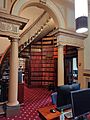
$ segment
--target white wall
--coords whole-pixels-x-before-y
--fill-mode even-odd
[[[62,14],[64,18],[65,24],[65,28],[71,30],[75,30],[75,19],[74,15],[75,17],[74,12],[74,4],[75,3],[64,0],[52,0],[54,3],[58,8]]]
[[[89,12],[88,22],[88,26],[89,30],[88,31],[88,36],[86,40],[85,38],[85,43],[84,56],[84,68],[86,69],[90,69],[90,14]]]
[[[73,10],[69,8],[67,8],[67,20],[66,24],[67,22],[66,27],[67,29],[75,31],[75,17],[74,10]]]

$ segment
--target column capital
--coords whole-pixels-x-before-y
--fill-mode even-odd
[[[66,45],[63,43],[59,42],[58,41],[56,46],[59,47],[64,47]]]
[[[18,42],[20,38],[21,37],[11,37],[10,35],[9,40],[12,42]]]

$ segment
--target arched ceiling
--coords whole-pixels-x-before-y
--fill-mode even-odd
[[[46,8],[45,10],[44,7],[41,6],[44,6],[39,4],[41,3],[35,3],[34,1],[31,3],[27,3],[29,4],[24,3],[24,6],[23,4],[20,10],[17,11],[19,11],[18,14],[21,18],[22,17],[29,19],[29,21],[22,32],[21,30],[20,33],[22,33],[31,25],[45,12],[46,12]],[[57,21],[58,20],[54,21],[55,23],[55,27],[57,25]],[[12,13],[13,15],[15,10],[16,11],[14,8],[12,11]],[[48,16],[51,16],[49,14],[48,12]],[[17,0],[16,2],[18,3]],[[16,5],[16,4],[15,3],[15,5]],[[15,7],[15,6],[14,5],[14,7]],[[15,13],[16,13],[16,12],[15,11]],[[54,16],[54,15],[53,14],[53,16]],[[55,19],[56,19],[56,18],[55,17]],[[59,23],[60,23],[60,22],[59,21]],[[63,23],[63,22],[62,21],[62,23]]]
[[[29,6],[31,7],[27,7],[21,11],[20,16],[25,18],[29,19],[31,24],[44,12],[44,10],[35,6]]]
[[[29,21],[22,32],[26,29],[29,28],[27,27],[31,25],[36,21],[37,17],[38,19],[40,15],[41,16],[43,14],[44,10],[45,9],[39,8],[36,6],[28,6],[30,7],[25,7],[21,12],[20,10],[19,16],[22,17],[29,19]]]

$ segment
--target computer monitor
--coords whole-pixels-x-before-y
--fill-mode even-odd
[[[59,86],[57,90],[57,108],[58,110],[61,109],[59,110],[63,109],[67,109],[71,107],[71,91],[78,90],[80,89],[80,84],[78,83],[74,83],[70,85],[67,85]]]
[[[75,119],[79,119],[83,117],[83,119],[86,115],[87,114],[90,112],[90,88],[86,88],[88,89],[83,89],[71,92],[71,98],[72,106],[73,118]]]

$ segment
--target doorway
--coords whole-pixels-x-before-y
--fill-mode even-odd
[[[64,54],[65,52],[64,57],[64,84],[68,84],[76,81],[78,76],[78,66],[77,68],[78,64],[78,54],[77,47],[71,46],[65,46],[65,50]]]

